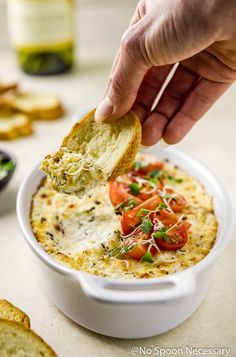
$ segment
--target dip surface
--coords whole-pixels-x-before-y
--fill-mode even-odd
[[[188,203],[181,214],[191,225],[188,235],[188,241],[182,248],[175,251],[161,250],[157,253],[152,263],[138,261],[127,256],[118,257],[114,256],[109,256],[109,252],[120,243],[120,216],[116,214],[110,201],[107,186],[97,188],[91,193],[80,199],[74,196],[59,193],[52,189],[44,179],[32,199],[31,218],[31,226],[36,238],[45,251],[61,262],[75,269],[104,277],[129,279],[136,278],[150,278],[159,277],[174,273],[195,265],[207,255],[213,246],[217,232],[217,221],[214,213],[212,196],[210,197],[203,186],[198,180],[182,170],[168,162],[164,162],[164,171],[168,186],[172,187],[178,192],[185,197]],[[159,159],[139,153],[138,159],[147,162]]]

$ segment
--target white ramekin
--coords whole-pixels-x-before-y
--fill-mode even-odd
[[[205,186],[209,194],[213,195],[215,211],[219,225],[216,242],[208,255],[200,262],[194,266],[183,271],[161,278],[142,280],[135,279],[127,281],[103,278],[74,270],[61,264],[45,252],[36,240],[31,230],[29,216],[32,196],[44,175],[36,166],[26,178],[20,188],[17,199],[17,212],[19,223],[25,239],[35,254],[41,283],[48,296],[63,313],[79,324],[89,329],[105,335],[121,338],[142,338],[162,333],[175,327],[189,317],[201,303],[207,292],[211,268],[228,243],[232,229],[232,209],[228,196],[220,183],[212,173],[200,163],[186,155],[172,148],[162,149],[157,145],[144,151],[160,158],[168,159],[200,180]]]

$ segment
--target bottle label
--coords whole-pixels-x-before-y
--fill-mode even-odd
[[[73,31],[73,21],[72,0],[8,0],[8,19],[10,40],[16,49],[28,51],[36,51],[59,49],[66,45],[64,44],[72,43]]]

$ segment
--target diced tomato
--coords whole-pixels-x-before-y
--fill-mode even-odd
[[[178,218],[175,214],[175,213],[167,211],[168,210],[162,209],[155,213],[155,214],[158,219],[166,226],[170,226],[176,224],[178,220]]]
[[[138,204],[139,204],[143,201],[141,199],[135,196],[130,194],[125,188],[125,185],[114,180],[109,183],[109,195],[111,202],[114,205],[112,206],[116,206],[119,204],[128,200],[128,199],[132,199]]]
[[[188,237],[186,229],[183,223],[180,223],[175,227],[168,232],[167,233],[167,241],[163,238],[161,238],[155,239],[156,243],[160,249],[167,250],[176,250],[181,248],[186,244]]]
[[[137,213],[142,209],[155,210],[159,205],[162,201],[160,197],[157,194],[149,199],[143,202],[131,210],[125,212],[121,219],[121,226],[123,234],[127,234],[131,233],[138,224],[141,223],[141,217],[137,217]]]
[[[183,224],[186,230],[187,232],[191,226],[191,224],[190,223],[186,221],[182,221]]]
[[[169,204],[171,208],[174,212],[181,212],[186,206],[187,202],[185,198],[181,195],[180,194],[176,194],[176,196],[172,199],[170,199]],[[174,189],[168,188],[166,190],[167,193],[172,194],[176,191],[172,190]]]
[[[157,192],[148,193],[144,192],[140,192],[136,197],[142,200],[143,201],[145,201],[157,194]]]
[[[137,171],[134,171],[139,175],[146,175],[150,172],[157,169],[158,170],[159,170],[163,169],[164,165],[164,163],[162,162],[152,162],[154,163],[149,163],[147,166],[139,168]]]
[[[128,255],[132,258],[138,260],[140,259],[146,254],[147,250],[148,249],[146,245],[142,244],[139,244],[137,245],[131,250],[126,254]]]

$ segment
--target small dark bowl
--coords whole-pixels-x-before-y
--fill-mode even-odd
[[[10,181],[12,177],[16,167],[16,160],[14,156],[8,152],[4,151],[0,149],[0,164],[2,163],[6,163],[10,161],[13,163],[13,167],[7,171],[7,175],[1,179],[1,175],[0,178],[0,191],[4,189]]]

